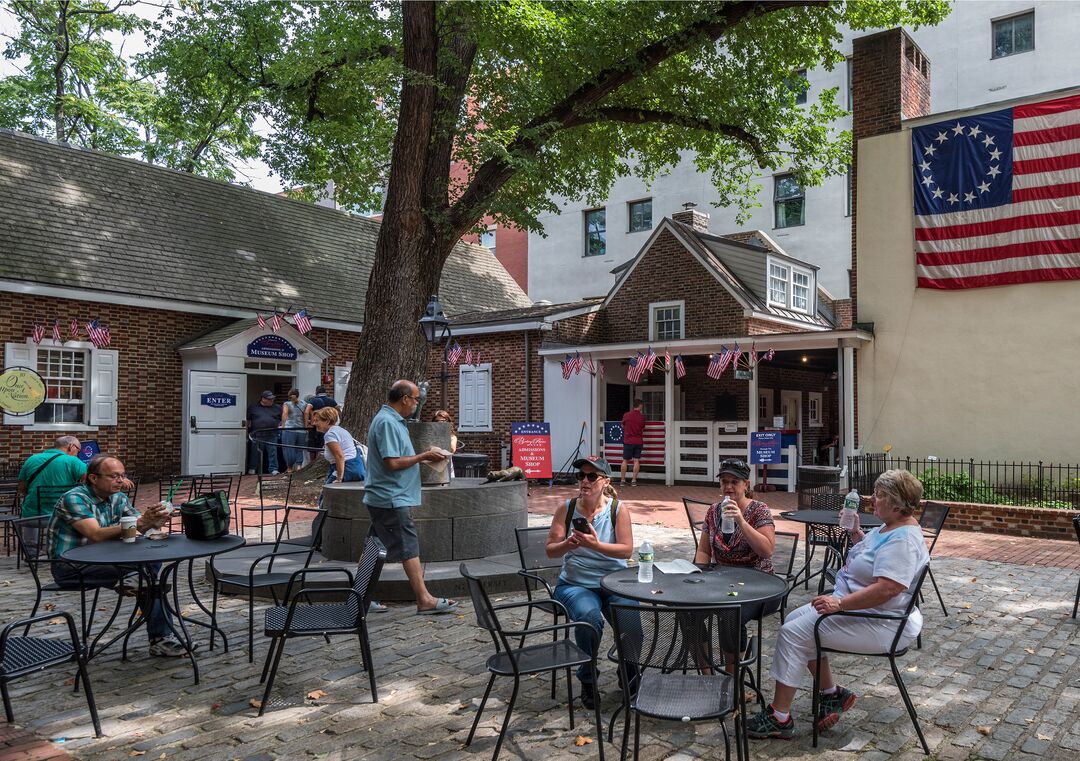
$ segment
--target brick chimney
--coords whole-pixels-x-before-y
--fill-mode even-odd
[[[930,113],[930,61],[903,29],[897,28],[853,39],[852,72],[853,111],[852,115],[853,151],[851,173],[852,212],[851,217],[852,232],[851,241],[852,248],[850,285],[853,321],[857,319],[857,270],[856,247],[857,222],[858,144],[860,139],[900,131],[902,119],[911,119]]]
[[[684,210],[671,215],[672,220],[689,226],[694,230],[698,232],[708,233],[710,215],[696,210],[696,204],[692,202],[683,203]]]

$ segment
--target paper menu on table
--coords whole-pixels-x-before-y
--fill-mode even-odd
[[[658,570],[666,574],[681,574],[700,573],[702,570],[686,559],[675,559],[677,560],[655,562],[654,567]]]

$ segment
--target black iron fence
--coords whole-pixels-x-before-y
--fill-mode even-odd
[[[1080,508],[1080,465],[1037,462],[982,462],[974,460],[899,457],[882,454],[866,454],[847,458],[851,485],[862,494],[871,494],[875,480],[884,470],[900,468],[910,471],[923,482],[925,499],[981,504],[1020,505],[1065,509]]]

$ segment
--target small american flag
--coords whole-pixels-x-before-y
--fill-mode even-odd
[[[294,314],[293,319],[293,324],[301,334],[306,334],[312,330],[312,325],[311,320],[305,309],[301,309]]]
[[[52,338],[56,343],[61,343],[63,339],[61,333],[59,319],[53,321],[54,323],[52,329]]]
[[[564,380],[568,380],[573,373],[573,366],[574,364],[572,355],[566,354],[564,359],[561,364],[562,376]]]
[[[590,354],[584,365],[586,371],[591,375],[596,375],[596,367],[592,355]]]
[[[466,349],[464,365],[473,365],[473,355],[471,346]]]
[[[740,347],[736,344],[735,350],[732,354],[732,360],[733,374],[738,368],[738,364],[739,360],[743,353]]]
[[[648,353],[645,357],[645,370],[650,373],[654,368],[657,358],[658,358],[656,354],[650,346],[648,349]]]
[[[677,379],[683,378],[686,374],[684,363],[681,355],[676,355],[674,361],[674,365]]]
[[[627,379],[632,383],[636,384],[640,383],[642,376],[647,372],[647,361],[645,355],[639,352],[637,357],[629,360],[628,366]]]
[[[671,367],[671,358],[669,350],[665,348],[665,372],[670,371]]]
[[[775,355],[775,349],[770,348],[766,353],[764,357],[764,361],[770,361],[774,359]]]
[[[39,344],[43,338],[45,333],[45,329],[43,325],[38,324],[34,324],[32,330],[32,338],[35,344]]]
[[[750,354],[750,366],[753,367],[757,365],[758,361],[758,354],[755,348],[752,347]]]
[[[605,366],[602,360],[598,367],[599,376],[602,380],[605,376]]]
[[[281,318],[279,313],[275,312],[271,319],[271,328],[273,332],[277,332],[281,326]]]
[[[454,345],[451,347],[447,353],[447,361],[450,366],[454,366],[461,360],[462,350],[459,343],[455,341]]]
[[[708,377],[715,379],[719,379],[726,365],[727,353],[726,348],[722,349],[723,359],[720,354],[711,354],[709,364],[706,373]]]
[[[257,313],[257,323],[260,328],[265,329],[266,327],[266,320],[261,314]]]
[[[576,352],[573,362],[574,366],[574,373],[579,375],[584,365],[584,359],[580,353],[581,352]]]
[[[80,333],[80,327],[78,322],[76,318],[71,318],[70,323],[69,338],[78,338]]]
[[[107,346],[111,344],[111,333],[110,329],[107,325],[102,327],[102,336],[104,344]]]
[[[481,363],[481,351],[477,349],[476,355],[475,353],[473,364],[478,365]]]
[[[107,344],[107,338],[97,319],[86,324],[86,332],[91,341],[96,347],[100,348]]]

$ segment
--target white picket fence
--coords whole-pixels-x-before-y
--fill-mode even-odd
[[[679,481],[715,482],[721,460],[732,457],[749,460],[749,421],[674,421],[675,450],[674,455],[674,480]],[[768,482],[781,490],[793,491],[796,481],[797,453],[795,447],[789,447],[782,454],[782,463],[768,467]],[[759,480],[761,474],[759,470],[754,480]]]

